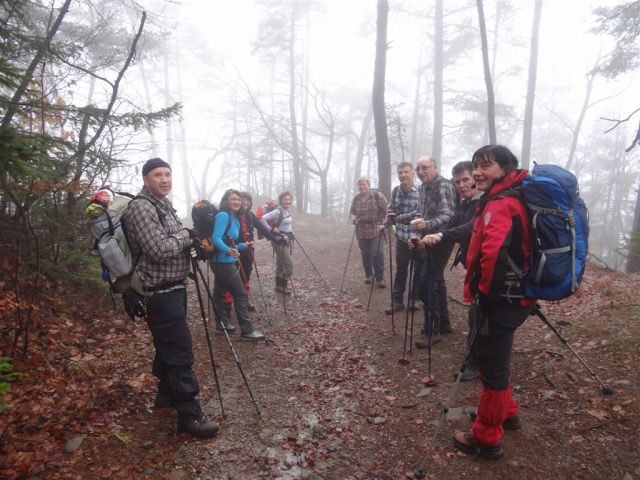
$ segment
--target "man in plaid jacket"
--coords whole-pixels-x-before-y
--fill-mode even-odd
[[[146,296],[147,310],[147,322],[152,335],[156,351],[153,366],[153,373],[159,380],[155,408],[175,408],[178,418],[178,432],[185,432],[200,438],[209,438],[215,436],[218,430],[217,424],[204,419],[200,405],[196,399],[199,389],[197,378],[192,369],[193,359],[192,339],[186,319],[186,280],[190,266],[189,254],[192,241],[190,232],[184,229],[167,197],[171,191],[172,181],[170,165],[158,157],[146,162],[142,170],[144,187],[135,199],[131,201],[124,216],[127,238],[136,262],[135,272],[140,280]]]

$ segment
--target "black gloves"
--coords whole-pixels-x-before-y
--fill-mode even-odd
[[[189,235],[189,238],[192,240],[199,240],[199,236],[195,230],[193,229],[188,228],[184,228],[184,230],[186,230]]]

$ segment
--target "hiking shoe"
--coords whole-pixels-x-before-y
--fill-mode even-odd
[[[456,449],[468,454],[473,454],[490,459],[500,459],[504,453],[500,443],[490,446],[481,444],[476,440],[472,436],[470,433],[459,431],[455,431],[453,438],[453,444]]]
[[[242,333],[241,336],[242,339],[247,340],[255,341],[260,340],[264,340],[265,336],[260,332],[257,330],[253,330],[252,332],[248,333]]]
[[[372,284],[374,281],[373,277],[371,276],[367,276],[365,279],[365,284]]]
[[[467,367],[462,374],[460,381],[463,382],[470,381],[476,379],[480,377],[480,372],[477,370],[473,368]],[[458,380],[457,379],[459,372],[456,372],[453,374],[454,380]]]
[[[507,418],[502,425],[504,430],[517,430],[521,428],[522,424],[519,416],[513,416]],[[470,419],[474,422],[477,417],[477,412],[470,412],[469,415]]]
[[[418,349],[427,349],[429,345],[428,344],[428,339],[423,339],[425,340],[416,340],[415,343],[415,347]],[[435,334],[432,338],[431,344],[432,346],[442,341],[442,338],[440,334]]]
[[[191,418],[193,419],[179,420],[177,428],[178,433],[188,433],[199,438],[213,438],[217,433],[219,428],[217,424],[211,421],[204,419],[205,418],[200,419]]]
[[[392,315],[390,314],[395,313],[403,311],[405,308],[404,304],[399,302],[394,302],[393,305],[393,313],[391,308],[386,309],[384,313],[387,315]]]
[[[381,279],[376,281],[377,287],[383,289],[381,288],[386,288],[386,285],[384,279]]]
[[[164,408],[172,408],[173,406],[173,401],[168,395],[158,392],[155,398],[154,403],[154,407],[159,409]]]
[[[222,332],[226,330],[229,334],[235,331],[236,327],[228,323],[224,325],[218,322],[216,324],[216,330]]]

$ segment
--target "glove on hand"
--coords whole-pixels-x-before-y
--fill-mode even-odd
[[[192,240],[198,240],[199,242],[199,236],[194,229],[186,228],[183,229],[186,230],[189,235],[189,238]]]

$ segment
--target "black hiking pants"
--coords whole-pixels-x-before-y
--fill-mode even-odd
[[[432,247],[427,247],[422,251],[421,264],[420,294],[419,297],[424,303],[424,330],[426,334],[431,331],[434,336],[439,333],[441,322],[444,326],[449,324],[448,306],[446,284],[444,278],[444,270],[448,262],[453,247],[451,244],[442,242]]]
[[[199,392],[199,386],[197,378],[192,369],[193,361],[192,338],[186,320],[186,312],[187,300],[185,287],[168,292],[156,293],[150,296],[147,308],[147,322],[153,338],[153,342],[156,350],[152,372],[159,380],[158,391],[171,399],[178,416],[179,421],[202,418],[202,411],[196,397]]]
[[[408,243],[396,238],[396,272],[394,282],[393,301],[397,303],[403,303],[404,292],[405,292],[411,255],[415,253],[415,249],[409,249]],[[413,277],[411,281],[415,292],[418,292],[418,287],[420,276],[420,262],[414,261],[414,268]],[[409,297],[412,292],[408,292],[407,304],[410,300]],[[417,298],[417,295],[414,295],[414,302]]]

